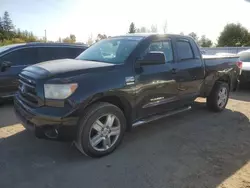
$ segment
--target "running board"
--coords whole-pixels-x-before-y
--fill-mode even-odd
[[[136,122],[131,126],[134,127],[147,123],[157,120],[161,119],[162,118],[170,116],[183,112],[190,110],[191,110],[191,106],[189,106],[181,109],[166,113],[167,114],[155,115],[147,119],[143,119]]]

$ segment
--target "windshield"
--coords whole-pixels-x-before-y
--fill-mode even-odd
[[[98,42],[89,48],[79,55],[76,59],[103,62],[115,64],[122,64],[127,58],[135,48],[139,41],[139,40],[134,39],[120,38],[110,39],[102,40]]]
[[[242,52],[238,54],[240,56],[240,60],[243,62],[250,62],[250,51],[244,51],[246,52]]]

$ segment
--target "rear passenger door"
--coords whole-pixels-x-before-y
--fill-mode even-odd
[[[175,47],[177,55],[177,61],[173,66],[172,72],[175,79],[178,84],[178,95],[183,105],[185,102],[189,103],[189,102],[194,100],[199,94],[201,85],[204,78],[204,66],[202,61],[201,56],[198,52],[194,47],[196,44],[192,41],[187,39],[177,38],[175,42]]]
[[[10,96],[14,94],[17,90],[18,86],[18,74],[26,67],[30,65],[34,64],[38,62],[37,49],[32,47],[33,48],[24,48],[15,50],[8,53],[0,57],[0,62],[2,62],[7,61],[11,63],[11,67],[7,69],[3,72],[0,72],[0,96]]]

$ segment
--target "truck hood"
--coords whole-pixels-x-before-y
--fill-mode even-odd
[[[245,71],[250,71],[250,62],[242,62],[242,70]]]
[[[68,76],[70,72],[74,75],[79,73],[80,74],[98,71],[105,71],[103,70],[114,66],[114,64],[112,64],[101,62],[87,61],[83,60],[69,59],[61,59],[59,60],[48,61],[33,65],[28,67],[23,70],[24,73],[35,78],[43,78],[61,74],[66,73],[67,73]]]

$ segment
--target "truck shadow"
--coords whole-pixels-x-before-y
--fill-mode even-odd
[[[19,122],[16,117],[13,109],[13,100],[7,100],[2,104],[0,106],[0,128],[7,126],[13,125],[19,123]]]
[[[68,143],[62,143],[36,139],[29,132],[24,131],[9,137],[0,142],[0,164],[1,178],[0,187],[34,187],[34,185],[40,185],[37,187],[70,187],[73,183],[74,187],[79,187],[84,184],[87,187],[117,187],[121,188],[126,187],[175,187],[216,187],[232,176],[248,162],[250,158],[250,136],[249,119],[242,113],[227,109],[221,113],[212,113],[207,111],[203,103],[195,103],[193,110],[135,128],[131,133],[127,133],[122,145],[111,155],[98,159],[91,159],[83,156]]]
[[[230,98],[235,100],[239,100],[247,102],[250,102],[250,89],[240,89],[240,92],[234,92],[230,94]]]

